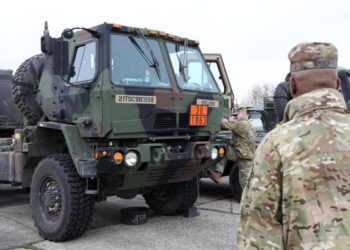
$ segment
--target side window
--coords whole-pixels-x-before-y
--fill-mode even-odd
[[[210,61],[212,62],[207,62],[210,69],[218,85],[221,92],[222,93],[224,93],[225,89],[224,83],[222,79],[222,77],[219,70],[219,66],[217,62],[214,62]]]
[[[78,47],[77,46],[74,59],[70,72],[70,83],[76,83],[91,80],[94,78],[96,71],[96,42],[92,42],[85,44]]]

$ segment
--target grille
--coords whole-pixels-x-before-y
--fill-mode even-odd
[[[191,175],[191,173],[193,173],[194,168],[187,166],[188,167],[182,166],[167,166],[167,169],[161,168],[152,169],[147,177],[147,182],[155,182],[159,183],[163,181],[173,181],[178,180],[184,177],[185,176]]]
[[[156,116],[154,127],[156,129],[163,129],[176,128],[176,113],[158,113]]]
[[[180,113],[179,116],[179,127],[182,128],[186,128],[188,127],[189,117],[187,116],[190,116],[186,113]]]

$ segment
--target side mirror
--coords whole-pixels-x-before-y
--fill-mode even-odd
[[[67,75],[69,71],[68,48],[68,41],[64,41],[60,38],[56,38],[58,39],[52,39],[53,41],[52,45],[53,57],[53,66],[52,64],[53,70],[53,74],[64,76],[62,75]]]
[[[71,29],[65,29],[62,34],[63,37],[67,39],[71,39],[74,35],[73,30]]]

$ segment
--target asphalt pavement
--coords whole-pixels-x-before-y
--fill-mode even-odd
[[[191,249],[231,249],[235,249],[236,228],[239,220],[239,204],[231,198],[227,177],[225,177],[222,184],[217,185],[208,179],[201,179],[200,184],[200,194],[195,206],[201,215],[193,218],[186,218],[181,215],[173,216],[167,216],[151,215],[146,223],[141,225],[126,225],[121,222],[120,209],[137,206],[147,206],[141,195],[129,200],[111,197],[104,202],[97,203],[92,225],[80,238],[71,241],[58,243],[46,241],[38,234],[31,217],[28,191],[19,189],[8,188],[0,184],[0,249],[29,249],[33,250],[44,249],[55,249],[59,250],[68,249],[125,249],[140,250],[150,249],[154,250]]]

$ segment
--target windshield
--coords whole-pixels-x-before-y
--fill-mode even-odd
[[[176,77],[178,84],[180,88],[189,90],[209,92],[218,93],[219,91],[215,81],[209,71],[205,61],[203,59],[201,54],[198,49],[191,47],[183,46],[175,43],[167,42],[167,48]]]
[[[254,128],[255,128],[256,131],[263,131],[264,129],[263,123],[261,118],[262,118],[260,113],[254,113],[254,112],[249,114],[249,120]]]
[[[132,86],[138,86],[160,88],[170,88],[170,81],[168,75],[160,49],[159,44],[156,40],[145,38],[144,41],[142,37],[136,36],[119,35],[115,34],[111,36],[111,79],[114,84]]]
[[[258,119],[252,118],[254,119],[249,119],[249,120],[254,128],[255,128],[256,131],[261,131],[265,130],[263,128],[263,124],[261,120],[262,119]]]

